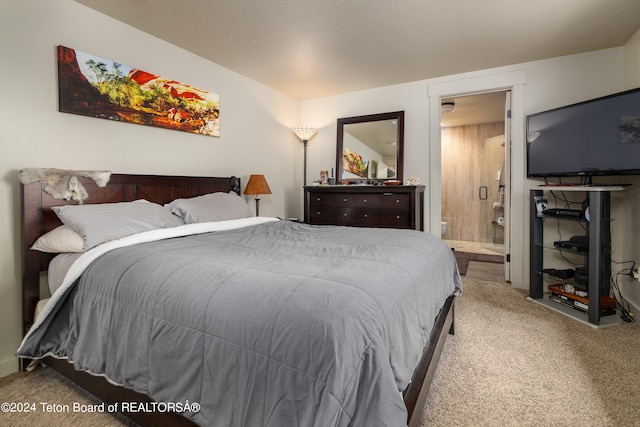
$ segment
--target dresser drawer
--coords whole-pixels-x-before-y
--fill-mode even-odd
[[[312,209],[324,207],[350,207],[354,206],[355,202],[355,196],[352,194],[323,194],[318,193],[314,194],[311,194],[309,199],[310,205]]]
[[[383,192],[385,193],[369,194],[355,194],[355,206],[365,208],[399,208],[409,210],[410,206],[411,196],[405,193],[405,194],[389,192]]]
[[[358,208],[355,217],[355,225],[359,226],[374,227],[401,228],[411,228],[411,215],[410,211],[404,207],[397,209]]]
[[[314,225],[353,225],[355,220],[355,208],[327,207],[322,206],[322,207],[311,208],[309,222]]]

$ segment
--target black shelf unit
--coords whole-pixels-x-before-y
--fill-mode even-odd
[[[580,191],[586,193],[589,199],[590,220],[587,224],[589,240],[588,252],[580,254],[585,256],[589,276],[588,289],[589,301],[587,315],[588,324],[599,325],[601,320],[600,301],[600,295],[610,295],[610,281],[611,271],[610,192],[624,190],[622,186],[593,187],[589,186],[541,186],[530,190],[530,285],[529,296],[534,300],[540,300],[544,299],[543,260],[545,246],[543,240],[544,220],[548,218],[577,221],[578,219],[566,217],[541,217],[537,215],[536,199],[543,196],[545,191]],[[573,313],[569,310],[564,313],[579,319],[582,313]]]

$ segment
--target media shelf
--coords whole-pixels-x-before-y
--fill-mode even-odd
[[[540,186],[530,190],[530,283],[529,296],[533,301],[553,310],[595,327],[609,326],[621,323],[618,316],[601,316],[600,296],[610,296],[610,279],[611,273],[610,192],[625,190],[624,186]],[[587,251],[579,252],[561,249],[574,255],[585,257],[588,274],[588,285],[587,289],[589,302],[586,313],[548,299],[549,292],[545,292],[545,282],[550,283],[548,279],[544,277],[543,255],[545,250],[561,250],[543,242],[544,223],[547,219],[577,221],[585,221],[587,228],[587,234],[589,238]],[[576,218],[560,216],[547,217],[539,215],[536,203],[547,191],[584,192],[589,198],[589,222],[584,217]]]

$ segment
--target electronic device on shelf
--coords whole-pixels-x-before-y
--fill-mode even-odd
[[[549,300],[556,302],[583,312],[588,312],[588,307],[589,301],[588,296],[578,295],[574,292],[569,292],[565,289],[567,285],[558,284],[556,285],[549,285],[548,288],[551,293],[549,295]],[[601,316],[616,315],[616,303],[615,299],[609,296],[600,296],[600,312]]]
[[[580,219],[584,218],[584,211],[580,209],[556,208],[548,208],[543,211],[543,216],[554,217],[566,218],[575,219]]]
[[[565,280],[572,279],[575,274],[575,269],[559,269],[549,268],[543,270],[543,273],[554,280]]]
[[[588,251],[589,247],[589,240],[588,236],[580,235],[572,236],[569,240],[561,241],[555,241],[554,244],[555,247],[563,249],[568,249],[577,252],[584,252]]]
[[[575,243],[582,244],[588,244],[589,240],[589,236],[587,235],[575,235],[569,238],[570,241]]]
[[[588,268],[586,267],[577,267],[575,270],[574,277],[574,281],[575,279],[576,286],[583,286],[586,290],[586,286],[588,286],[589,278],[588,272]]]
[[[565,249],[570,250],[576,252],[587,252],[589,247],[588,243],[573,242],[569,240],[563,241],[554,241],[554,247],[561,249]]]

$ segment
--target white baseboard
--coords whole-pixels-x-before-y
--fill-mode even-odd
[[[3,377],[18,371],[19,369],[19,362],[17,357],[14,357],[0,362],[0,377]]]

